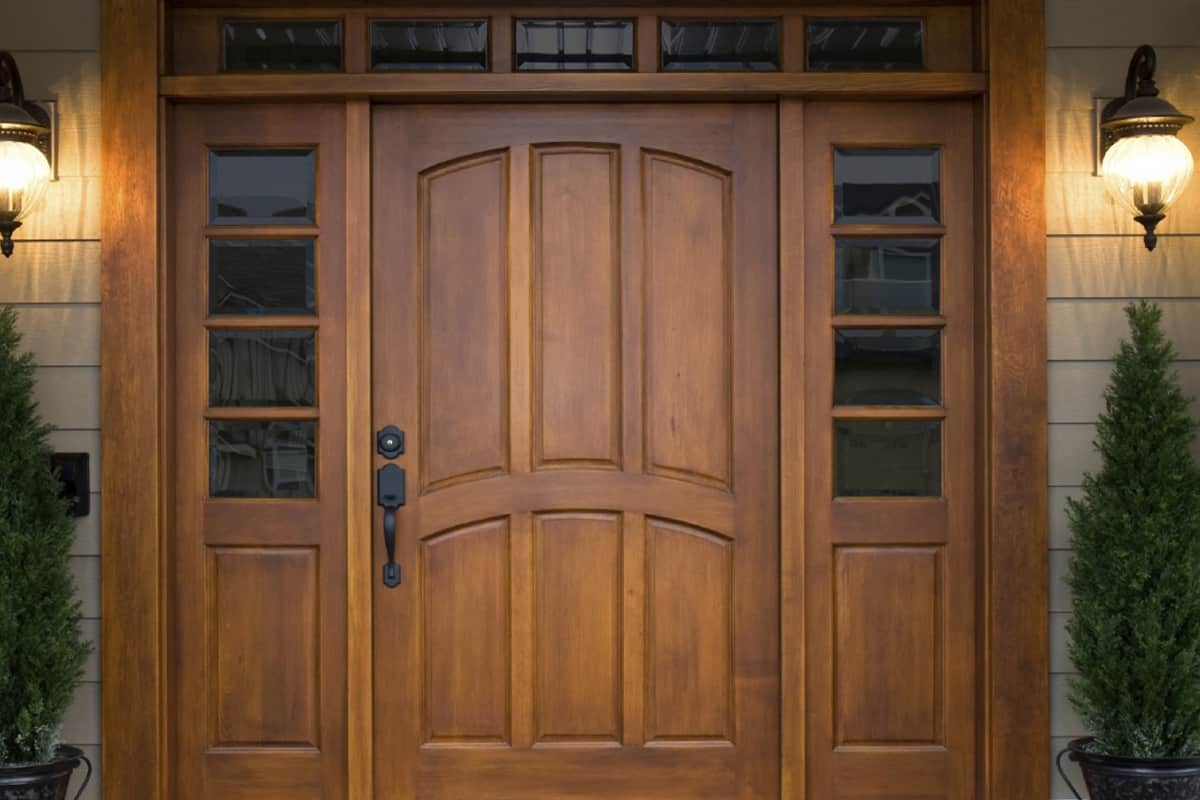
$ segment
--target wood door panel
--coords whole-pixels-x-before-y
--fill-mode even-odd
[[[688,125],[679,125],[677,107],[642,106],[380,107],[374,113],[374,397],[376,422],[410,430],[410,451],[397,461],[421,464],[423,488],[398,515],[397,560],[418,565],[394,591],[376,584],[374,611],[376,692],[376,788],[381,798],[620,798],[758,800],[778,794],[778,635],[777,396],[775,122],[769,106],[689,107]],[[438,183],[476,196],[452,207],[432,202]],[[425,359],[418,376],[405,371],[406,358]],[[414,619],[413,596],[426,611]]]
[[[612,146],[534,145],[531,150],[533,309],[533,443],[535,468],[575,466],[619,469],[622,461],[620,251],[620,149]],[[585,374],[576,369],[581,362],[592,366]]]
[[[733,543],[721,535],[654,518],[646,520],[647,627],[646,636],[646,742],[699,741],[732,743],[734,733],[733,684]]]
[[[422,543],[422,575],[424,614],[425,695],[423,701],[426,743],[506,743],[510,742],[509,697],[509,658],[510,534],[508,520],[492,520],[432,536]]]
[[[210,548],[209,557],[213,676],[210,747],[241,747],[284,746],[318,748],[320,744],[319,708],[320,636],[318,609],[318,551],[314,548]]]
[[[731,291],[732,180],[727,170],[667,153],[650,151],[642,153],[646,254],[645,353],[646,461],[650,472],[728,489],[732,479],[732,366]]]
[[[423,492],[454,482],[500,474],[508,470],[508,337],[507,265],[503,244],[507,241],[509,160],[506,152],[474,154],[424,170],[419,179],[419,217],[421,221],[422,353],[419,384],[423,387],[420,430],[422,438],[421,488]]]
[[[174,521],[167,542],[169,636],[171,796],[186,800],[221,798],[268,800],[337,800],[346,796],[346,503],[345,186],[346,134],[344,106],[334,104],[276,105],[190,106],[174,109],[171,128],[170,269],[175,286],[169,305],[175,421],[173,428]],[[265,331],[299,327],[316,330],[316,406],[298,409],[209,407],[209,330]],[[310,226],[209,224],[209,152],[213,149],[267,149],[313,149],[316,223]],[[289,424],[301,419],[315,426],[314,497],[211,497],[209,423],[217,420]],[[240,239],[246,246],[283,237],[312,240],[315,257],[313,285],[300,288],[315,293],[317,313],[307,317],[256,312],[238,317],[209,313],[210,239]],[[245,266],[255,281],[274,286],[273,256]],[[266,472],[266,458],[252,471]]]
[[[809,103],[805,110],[805,343],[805,492],[806,780],[810,796],[839,800],[873,797],[882,800],[958,800],[972,795],[977,745],[977,501],[975,347],[975,284],[973,137],[971,106],[959,103]],[[882,225],[835,225],[835,147],[853,147],[858,154],[871,147],[936,153],[941,222],[922,235],[941,239],[937,279],[941,316],[836,318],[834,313],[836,241],[846,238],[912,238],[914,226],[897,217]],[[939,329],[941,393],[939,407],[834,406],[835,329],[865,322],[868,327],[926,326]],[[835,448],[834,424],[844,418],[882,423],[926,418],[939,427],[940,478],[930,496],[889,496],[900,484],[881,481],[870,496],[838,496],[834,459],[850,456]],[[897,181],[888,168],[860,163],[851,180],[866,192]],[[891,463],[900,451],[886,444],[875,458]],[[927,468],[914,456],[912,470]]]
[[[936,548],[905,548],[845,547],[835,550],[836,697],[835,745],[943,744],[942,701],[945,689],[942,678],[944,652],[941,630],[943,596],[940,551]]]
[[[622,523],[620,515],[608,513],[557,513],[534,515],[534,543],[535,671],[534,675],[535,741],[539,743],[621,743],[621,683]]]

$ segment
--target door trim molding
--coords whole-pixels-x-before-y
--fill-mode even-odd
[[[980,206],[981,262],[987,265],[980,300],[983,545],[979,800],[1045,800],[1049,795],[1044,0],[987,0],[978,9],[986,92],[978,105],[983,137],[978,163],[984,203]],[[165,587],[170,573],[167,544],[170,510],[164,473],[170,467],[170,399],[165,377],[171,309],[166,299],[161,169],[166,161],[161,137],[166,99],[159,93],[163,74],[164,0],[102,0],[102,685],[103,783],[110,796],[165,800],[168,795]],[[349,205],[362,204],[364,180],[369,188],[369,102],[358,98],[348,103]],[[350,565],[370,558],[369,484],[357,475],[350,480]],[[785,798],[803,798],[803,729],[784,732]],[[351,471],[370,432],[369,396],[350,405]],[[367,269],[370,231],[348,231],[349,271]],[[369,670],[351,669],[349,691],[352,710],[370,706]],[[371,799],[370,758],[350,774],[351,799]],[[352,313],[348,340],[361,353],[370,334],[369,315]],[[351,742],[370,748],[371,718],[352,715]],[[351,609],[369,608],[369,587],[349,587]],[[681,99],[653,82],[639,89],[639,98]],[[370,647],[370,631],[350,629],[351,647]],[[747,96],[745,87],[725,85],[722,96]],[[167,94],[185,85],[172,78],[162,80]],[[803,720],[803,713],[783,713],[793,726]],[[781,101],[781,116],[787,122],[790,102]]]

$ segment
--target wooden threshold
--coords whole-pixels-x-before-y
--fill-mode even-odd
[[[963,98],[982,95],[987,89],[987,75],[973,72],[875,73],[707,73],[685,74],[653,73],[582,73],[560,74],[519,73],[470,75],[424,74],[398,76],[394,74],[244,74],[169,76],[160,79],[160,93],[165,97],[184,100],[303,99],[361,98],[451,101],[495,99],[547,100],[616,98],[654,100],[747,100],[780,97],[923,99]]]

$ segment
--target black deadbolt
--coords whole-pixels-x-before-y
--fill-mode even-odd
[[[404,432],[393,426],[387,426],[377,433],[377,448],[380,455],[388,459],[394,459],[405,452],[405,441]]]

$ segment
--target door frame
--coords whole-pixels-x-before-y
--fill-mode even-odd
[[[1049,797],[1047,388],[1045,211],[1044,0],[979,0],[976,72],[913,75],[906,94],[975,96],[980,146],[976,154],[983,200],[978,207],[978,340],[983,343],[978,374],[980,535],[979,762],[977,800],[1045,800]],[[167,0],[101,0],[103,209],[101,213],[102,505],[102,714],[104,787],[112,797],[169,798],[166,534],[171,528],[173,401],[167,381],[171,347],[165,186],[167,105],[175,99],[279,95],[280,76],[166,77]],[[780,263],[803,257],[803,96],[897,96],[897,84],[861,77],[847,90],[843,75],[810,75],[704,76],[693,79],[612,81],[596,75],[579,82],[590,90],[640,99],[679,100],[746,98],[780,100]],[[802,547],[788,532],[803,531],[802,484],[802,411],[786,408],[781,427],[783,668],[783,798],[804,799]],[[358,75],[353,83],[301,77],[289,93],[347,97],[347,208],[359,219],[370,188],[370,94],[386,93],[389,75]],[[370,370],[370,228],[347,226],[348,372],[350,383],[368,381]],[[370,575],[371,503],[369,482],[356,473],[348,488],[349,570]],[[350,799],[371,800],[370,714],[351,714],[348,745],[368,767],[350,770]],[[370,462],[370,392],[349,393],[349,467]],[[781,342],[802,343],[802,289],[799,270],[782,270]],[[370,588],[349,582],[350,650],[370,646]],[[350,708],[371,709],[370,657],[351,659]],[[797,396],[804,354],[793,345],[781,347],[782,393]],[[462,97],[450,78],[424,83],[427,97]],[[519,97],[522,84],[492,78],[489,95]],[[888,7],[929,6],[929,0],[888,0]],[[595,6],[585,0],[557,0],[555,8]],[[407,6],[453,7],[461,2],[406,2]],[[225,0],[223,7],[273,5]],[[560,95],[574,86],[561,80]]]

